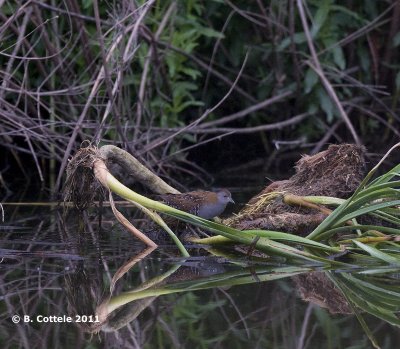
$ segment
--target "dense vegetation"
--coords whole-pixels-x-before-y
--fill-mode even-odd
[[[114,144],[127,150],[178,189],[182,189],[179,174],[203,180],[203,168],[223,168],[225,164],[243,164],[258,157],[277,159],[293,150],[315,154],[328,143],[355,142],[382,153],[399,140],[400,52],[400,1],[273,0],[101,1],[96,0],[8,1],[0,2],[0,190],[2,196],[18,189],[23,179],[57,192],[62,185],[68,161],[85,140],[97,145]],[[277,256],[280,270],[268,259],[260,261],[263,271],[248,263],[250,253],[228,262],[240,268],[236,280],[229,268],[223,273],[211,277],[208,284],[202,280],[164,285],[160,292],[214,288],[203,300],[190,291],[178,297],[160,297],[160,305],[149,307],[150,317],[135,323],[137,338],[126,332],[132,347],[148,347],[197,343],[222,347],[227,343],[240,348],[249,337],[260,346],[289,347],[326,346],[332,348],[378,346],[393,348],[399,324],[398,257],[400,164],[389,172],[374,179],[368,177],[350,199],[330,204],[339,206],[327,219],[305,238],[282,232],[255,230],[242,231],[175,212],[174,216],[223,235],[215,239],[231,239],[261,253]],[[133,253],[131,241],[118,240],[118,249],[110,246],[111,256],[99,262],[99,244],[91,253],[93,225],[87,224],[89,234],[74,234],[84,226],[74,214],[73,223],[81,227],[69,227],[61,217],[17,219],[8,210],[4,227],[2,265],[6,266],[2,284],[5,302],[1,305],[0,346],[4,347],[23,342],[24,347],[41,347],[48,342],[60,346],[57,338],[64,338],[76,348],[81,347],[75,337],[86,335],[82,329],[21,324],[18,328],[8,318],[13,314],[33,313],[64,314],[65,297],[60,293],[68,278],[77,280],[67,301],[88,299],[77,292],[83,289],[92,295],[85,268],[92,269],[97,278],[95,291],[103,292],[113,272]],[[272,287],[258,282],[308,272],[325,269],[329,278],[344,295],[361,324],[351,322],[351,317],[336,317],[320,308],[295,304],[293,300],[298,287],[281,280]],[[86,347],[108,346],[101,339],[122,343],[124,336],[105,331]],[[225,288],[238,284],[238,280],[255,283],[236,298],[229,298]],[[144,259],[143,276],[153,267],[159,282],[159,261],[166,257],[160,248],[160,258]],[[384,224],[374,226],[354,221],[365,215],[380,219]],[[138,280],[138,270],[133,270],[124,289],[130,290]],[[72,249],[60,232],[78,240]],[[160,204],[147,199],[149,207],[166,211]],[[347,234],[335,240],[338,231]],[[233,321],[224,314],[234,313]],[[389,160],[397,161],[394,151]]]
[[[200,156],[202,148],[210,161],[223,149],[232,151],[237,162],[268,154],[275,149],[302,148],[304,152],[316,152],[327,142],[357,142],[365,144],[375,150],[388,149],[387,145],[398,141],[400,74],[399,56],[400,34],[400,5],[398,1],[341,2],[332,0],[316,1],[199,1],[130,1],[100,2],[96,0],[73,1],[68,2],[8,1],[2,4],[0,18],[1,55],[0,120],[0,141],[3,148],[0,169],[4,184],[16,177],[16,172],[28,179],[34,176],[48,187],[59,188],[68,159],[84,140],[115,144],[128,150],[161,175],[183,173],[198,174],[200,159],[188,156],[193,147],[203,146],[196,154]]]

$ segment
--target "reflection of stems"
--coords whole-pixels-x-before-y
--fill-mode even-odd
[[[312,310],[313,310],[314,306],[312,303],[309,303],[305,313],[301,331],[301,334],[297,344],[297,349],[301,349],[304,348],[304,342],[306,335],[309,322]]]
[[[158,288],[145,288],[147,289],[138,288],[132,291],[122,293],[119,295],[111,298],[107,303],[100,306],[104,312],[105,309],[109,313],[118,308],[130,302],[149,297],[158,296],[188,291],[192,291],[220,287],[249,284],[261,281],[267,281],[279,279],[296,275],[305,272],[310,271],[310,268],[300,267],[281,267],[283,268],[263,269],[256,269],[257,281],[248,271],[244,270],[220,274],[209,277],[206,279],[202,279],[179,282],[174,284],[168,285]],[[163,278],[164,280],[167,274],[163,274]],[[99,311],[95,313],[99,314]]]
[[[99,305],[96,310],[96,315],[98,315],[101,322],[103,323],[111,312],[124,305],[132,301],[137,299],[146,298],[152,296],[158,296],[158,294],[151,295],[138,298],[130,298],[126,301],[124,296],[126,293],[110,298],[108,298]],[[143,283],[132,291],[140,294],[144,294],[148,293],[147,289],[155,286],[162,282],[170,276],[180,268],[181,264],[174,265],[174,266],[166,272],[161,275],[154,278]],[[130,261],[125,265],[120,268],[114,276],[113,279],[116,278],[115,282],[116,281],[123,275],[135,264],[139,261],[139,255],[137,255]],[[140,254],[140,255],[147,254],[151,253],[155,248],[150,247]],[[121,275],[118,273],[122,272],[124,273]],[[112,287],[114,286],[112,283]]]
[[[117,331],[123,327],[127,326],[130,323],[135,319],[146,309],[152,304],[157,297],[147,297],[149,298],[142,299],[135,302],[126,306],[118,311],[109,318],[106,319],[108,320],[100,325],[101,329],[105,331]],[[98,329],[95,331],[98,332]]]
[[[110,294],[112,294],[115,284],[120,278],[124,275],[136,264],[142,260],[157,248],[152,246],[151,246],[146,249],[133,257],[116,271],[111,281],[110,290]]]

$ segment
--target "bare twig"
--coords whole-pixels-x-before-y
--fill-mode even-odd
[[[166,43],[161,41],[157,41],[157,44],[161,46],[179,53],[195,62],[198,66],[205,70],[206,70],[216,77],[229,86],[233,85],[232,81],[224,75],[216,70],[211,68],[208,64],[204,62],[200,59],[195,56],[188,53],[183,50],[173,46],[169,43]],[[238,86],[235,86],[235,91],[245,97],[252,102],[256,104],[256,99],[244,90]]]
[[[67,160],[70,155],[76,139],[77,135],[82,123],[85,118],[92,101],[94,98],[105,76],[104,65],[99,72],[91,91],[90,95],[77,121],[73,132],[66,148],[64,157],[62,162],[60,168],[55,187],[56,191],[60,186],[62,177],[67,164]],[[133,24],[127,27],[115,40],[111,46],[106,57],[106,62],[108,62],[117,46],[125,36],[127,32],[131,31],[131,35],[128,41],[127,47],[130,47],[130,44],[137,34],[138,29],[141,21],[144,17],[144,15],[155,0],[152,0],[147,3],[142,16]],[[103,116],[102,122],[103,124],[109,112],[109,108],[107,108]],[[120,80],[121,76],[119,75],[114,85],[115,90],[118,85],[118,81]],[[126,60],[126,55],[127,51],[125,51],[124,60]]]
[[[247,52],[241,68],[235,80],[231,86],[229,90],[222,99],[211,108],[207,110],[197,119],[188,125],[182,128],[173,134],[155,143],[149,145],[145,147],[144,151],[149,151],[163,144],[169,140],[184,132],[194,129],[199,123],[207,117],[214,111],[227,99],[234,89],[238,82],[240,78],[246,64],[248,57],[248,52]]]
[[[328,94],[337,108],[342,118],[346,124],[351,133],[353,138],[357,144],[362,144],[348,116],[344,110],[334,89],[329,81],[326,77],[319,61],[319,59],[314,46],[312,37],[309,28],[306,17],[302,0],[297,0],[297,4],[298,8],[304,31],[310,51],[311,55],[312,63],[307,63],[317,74],[320,78]]]
[[[300,122],[310,115],[310,113],[304,113],[292,117],[289,119],[269,124],[252,127],[234,128],[228,128],[228,127],[200,129],[198,128],[187,131],[196,134],[203,134],[222,133],[226,133],[231,132],[239,134],[245,134],[263,131],[270,131],[276,129],[281,129],[288,126],[296,124]]]
[[[140,128],[142,117],[144,101],[145,90],[146,86],[147,77],[154,49],[153,45],[151,45],[148,52],[143,68],[142,78],[141,78],[139,90],[137,103],[136,126],[134,133],[133,138],[136,139]],[[166,12],[155,34],[155,40],[158,40],[166,25],[171,16],[176,9],[176,3],[172,2]]]
[[[304,318],[299,339],[298,340],[296,348],[299,349],[304,349],[304,342],[307,334],[307,330],[309,323],[310,317],[312,313],[314,306],[311,302],[307,307],[304,317]]]
[[[291,91],[286,91],[281,94],[267,99],[259,103],[253,105],[245,109],[230,115],[222,117],[214,121],[203,123],[198,127],[202,129],[212,127],[233,121],[248,115],[249,114],[257,111],[282,100],[292,95],[294,93]]]

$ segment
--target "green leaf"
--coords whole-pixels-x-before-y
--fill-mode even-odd
[[[380,251],[374,247],[368,245],[354,239],[354,243],[359,247],[374,257],[384,261],[390,264],[396,265],[400,265],[400,259],[386,253]]]
[[[344,70],[346,66],[345,55],[344,57],[343,49],[339,46],[337,46],[332,49],[333,51],[333,59],[335,63],[340,69]]]
[[[204,104],[203,102],[199,101],[187,101],[181,104],[177,107],[175,108],[175,112],[178,113],[182,112],[182,111],[191,106],[203,106]]]
[[[168,67],[168,71],[169,75],[171,78],[175,76],[177,69],[177,55],[173,53],[166,54],[165,61]]]
[[[330,98],[322,87],[317,90],[317,94],[321,108],[326,114],[326,116],[328,123],[331,123],[333,119],[334,106]]]
[[[307,112],[311,115],[316,114],[319,109],[317,105],[313,103],[310,103],[308,107]]]
[[[278,51],[282,51],[286,49],[291,44],[292,38],[290,37],[286,37],[288,38],[283,39],[281,43],[278,45],[277,49]],[[296,33],[293,35],[293,39],[294,43],[299,44],[306,42],[306,38],[304,33]]]
[[[202,27],[200,28],[199,29],[199,33],[206,37],[222,39],[225,37],[223,34],[211,28],[206,28]]]
[[[194,80],[198,79],[196,78],[200,76],[201,76],[201,72],[198,70],[197,70],[190,68],[185,68],[185,67],[180,70],[185,74],[189,76]]]
[[[309,68],[306,73],[304,81],[304,90],[305,94],[306,94],[310,93],[313,88],[318,81],[318,76],[312,68]]]
[[[394,48],[400,45],[400,30],[393,38],[393,48]]]
[[[321,28],[324,24],[327,18],[331,8],[331,0],[324,0],[319,2],[320,3],[318,7],[318,9],[314,18],[313,19],[313,25],[311,29],[312,38],[313,37],[315,37],[318,33]]]
[[[340,224],[357,217],[367,213],[374,212],[381,209],[388,207],[399,205],[400,205],[400,200],[394,200],[390,201],[387,201],[368,205],[356,210],[352,210],[351,211],[349,207],[350,213],[346,214],[347,210],[343,212],[345,215],[340,216],[337,221],[333,223],[334,227],[339,225]]]
[[[354,26],[358,25],[360,24],[356,22],[358,21],[362,24],[366,25],[368,22],[365,18],[361,17],[357,12],[352,11],[347,7],[342,6],[338,5],[331,5],[331,10],[333,10],[342,13],[350,18],[353,22]],[[356,21],[353,20],[355,19]]]
[[[309,239],[291,234],[280,232],[265,230],[246,230],[242,232],[256,235],[257,236],[264,237],[268,238],[272,240],[281,240],[304,245],[321,249],[332,252],[340,252],[340,250],[327,245],[322,244]]]
[[[83,0],[82,3],[82,8],[86,10],[87,9],[93,6],[93,0]]]

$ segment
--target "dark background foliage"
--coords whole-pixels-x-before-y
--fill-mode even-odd
[[[328,143],[360,142],[376,153],[384,151],[399,138],[398,100],[400,85],[399,45],[400,5],[398,1],[260,1],[103,1],[8,1],[2,4],[0,16],[1,61],[0,111],[1,183],[9,192],[22,182],[41,183],[42,187],[58,190],[62,186],[64,170],[68,160],[84,140],[100,144],[112,143],[127,149],[148,166],[179,188],[181,175],[190,176],[198,186],[211,184],[204,170],[214,173],[218,169],[246,164],[259,158],[265,163],[289,166],[299,153],[316,153]]]

